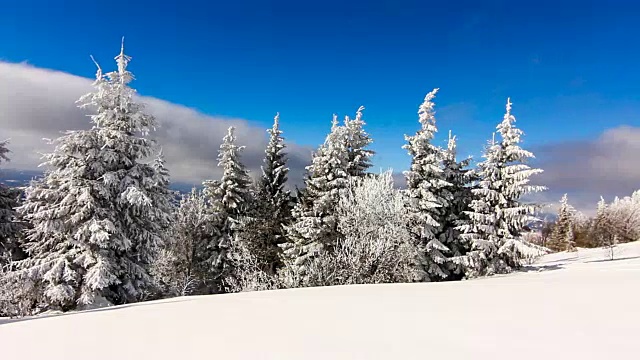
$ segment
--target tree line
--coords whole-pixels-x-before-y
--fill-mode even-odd
[[[412,165],[404,174],[408,186],[402,190],[394,186],[391,172],[371,173],[372,139],[365,130],[364,106],[341,122],[334,116],[329,134],[313,155],[301,189],[289,191],[286,146],[278,114],[274,119],[260,174],[252,177],[242,162],[243,146],[238,144],[233,127],[229,128],[217,155],[222,178],[205,180],[202,187],[180,195],[170,190],[170,174],[159,146],[150,135],[157,122],[136,99],[130,84],[134,77],[127,68],[131,58],[124,53],[124,45],[116,59],[117,69],[104,74],[99,64],[92,92],[79,98],[79,106],[92,111],[90,130],[70,130],[51,142],[55,149],[44,156],[45,174],[31,182],[23,192],[5,185],[0,186],[0,246],[3,269],[0,280],[0,312],[6,315],[32,314],[53,309],[65,311],[87,308],[95,304],[122,304],[174,296],[345,284],[451,281],[511,272],[547,250],[523,238],[527,226],[536,222],[540,205],[523,201],[522,196],[545,189],[530,183],[530,177],[543,171],[526,165],[533,154],[520,146],[523,133],[515,124],[511,101],[507,101],[506,112],[476,167],[471,167],[470,159],[457,160],[455,136],[450,135],[445,149],[433,143],[437,130],[434,101],[438,88],[427,94],[418,111],[419,128],[414,135],[404,137]],[[0,161],[8,161],[7,141],[0,144]]]
[[[613,259],[615,247],[620,243],[634,242],[640,238],[640,191],[635,191],[632,195],[621,198],[615,197],[608,205],[602,196],[597,205],[596,215],[588,217],[574,209],[569,203],[567,193],[561,199],[557,219],[552,222],[545,222],[539,237],[533,241],[554,251],[577,251],[577,248],[592,248],[603,247],[607,248],[611,259]]]

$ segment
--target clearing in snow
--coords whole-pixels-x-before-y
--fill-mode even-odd
[[[47,317],[0,321],[0,345],[3,359],[156,359],[437,359],[637,359],[640,351],[637,344],[640,333],[640,310],[637,293],[640,276],[640,242],[618,245],[612,262],[606,249],[581,249],[576,253],[561,253],[549,255],[522,273],[463,282],[345,286],[178,298]]]

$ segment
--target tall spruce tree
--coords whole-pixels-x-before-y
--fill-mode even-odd
[[[269,133],[269,141],[265,153],[264,165],[262,167],[262,175],[259,182],[259,191],[264,194],[270,201],[274,208],[278,211],[284,210],[285,216],[290,200],[290,192],[286,189],[286,185],[289,169],[287,166],[287,157],[284,151],[286,147],[279,123],[279,114],[276,114],[272,128],[266,131]]]
[[[282,264],[281,259],[282,251],[278,245],[285,241],[284,225],[289,225],[291,216],[291,194],[286,188],[287,177],[289,170],[286,165],[287,160],[284,141],[279,123],[279,113],[274,118],[273,127],[267,131],[270,135],[263,162],[262,175],[258,181],[256,187],[254,203],[245,219],[241,236],[246,248],[254,257],[263,270],[273,275]]]
[[[16,213],[15,209],[19,204],[20,191],[4,184],[0,182],[0,267],[6,261],[10,260],[18,249],[17,236],[21,228],[19,223],[16,218]],[[0,141],[0,165],[4,161],[10,161],[7,155],[10,151],[7,147],[8,141]]]
[[[464,240],[458,226],[468,223],[469,219],[465,212],[470,210],[469,206],[473,198],[472,188],[471,185],[475,179],[474,173],[468,168],[471,161],[471,157],[461,161],[457,161],[457,150],[456,137],[451,135],[450,131],[443,165],[444,180],[451,185],[447,185],[448,192],[451,196],[446,206],[442,208],[441,225],[440,242],[446,246],[449,250],[447,254],[447,258],[457,258],[465,254],[469,251],[468,243]],[[449,273],[448,280],[459,280],[464,277],[464,269],[461,265],[451,261],[447,261]]]
[[[352,177],[363,177],[371,166],[371,158],[376,152],[367,148],[373,141],[364,129],[365,121],[362,119],[363,105],[357,110],[355,119],[351,119],[347,116],[344,123],[345,134],[345,138],[348,156],[347,171],[348,175]]]
[[[314,154],[312,164],[306,168],[307,174],[303,199],[297,202],[293,210],[293,223],[285,228],[287,235],[287,242],[281,245],[284,252],[284,257],[294,273],[304,277],[308,260],[322,251],[331,251],[341,237],[337,228],[336,207],[348,183],[348,149],[344,140],[345,128],[338,126],[337,117],[334,115],[331,131],[323,143]]]
[[[155,125],[155,118],[144,112],[143,105],[134,101],[135,91],[128,86],[134,76],[126,69],[131,58],[124,54],[124,45],[116,59],[118,70],[103,75],[99,66],[93,91],[79,99],[80,107],[89,107],[97,111],[91,117],[92,126],[90,130],[70,131],[53,142],[55,149],[44,157],[48,169],[41,180],[33,182],[26,190],[26,200],[18,212],[33,226],[28,230],[25,248],[31,257],[19,263],[19,273],[33,281],[43,283],[45,305],[58,306],[65,310],[74,308],[79,304],[91,304],[96,297],[102,297],[114,304],[119,304],[138,301],[152,284],[149,269],[168,225],[169,216],[164,205],[166,193],[163,184],[157,183],[156,168],[144,161],[152,155],[153,141],[146,136]]]
[[[480,179],[477,188],[472,190],[475,197],[470,206],[472,210],[467,213],[470,218],[470,222],[461,226],[460,230],[464,232],[463,237],[470,243],[471,251],[456,260],[466,268],[466,276],[471,277],[509,272],[520,266],[523,259],[541,253],[541,249],[523,241],[520,236],[524,226],[539,220],[534,216],[540,206],[521,202],[521,196],[534,192],[543,191],[545,187],[529,185],[531,175],[542,173],[541,169],[531,169],[525,162],[534,155],[520,147],[522,131],[514,126],[515,118],[511,113],[511,103],[508,99],[504,119],[497,127],[501,142],[491,141],[483,156],[485,160],[478,164],[477,173]]]
[[[412,157],[410,170],[404,173],[407,181],[407,189],[409,197],[409,209],[412,220],[412,230],[415,240],[424,251],[420,261],[425,273],[425,280],[437,281],[445,279],[450,275],[449,270],[447,253],[451,251],[442,241],[443,226],[442,222],[447,215],[445,211],[453,197],[449,189],[452,185],[445,180],[442,162],[445,157],[444,150],[432,143],[434,136],[437,131],[433,99],[439,89],[435,89],[427,94],[418,112],[421,129],[413,136],[404,136],[408,144],[403,146]]]
[[[204,181],[204,192],[209,202],[210,213],[217,219],[215,226],[218,240],[212,245],[217,256],[213,264],[219,274],[219,279],[223,280],[226,276],[232,276],[234,271],[229,252],[232,247],[232,242],[237,240],[237,235],[242,232],[242,222],[250,206],[251,197],[250,188],[251,181],[246,168],[241,160],[241,153],[245,146],[236,145],[235,127],[230,127],[220,146],[218,157],[218,165],[223,171],[220,181]],[[217,287],[221,292],[224,287],[221,283]]]

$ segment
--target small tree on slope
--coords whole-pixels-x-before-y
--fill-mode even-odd
[[[19,191],[4,184],[0,183],[0,266],[3,266],[4,262],[9,260],[13,257],[13,253],[17,250],[17,235],[21,228],[20,224],[16,219],[16,211],[13,209],[19,205],[18,199],[20,195]],[[9,161],[7,154],[10,152],[6,146],[9,141],[0,141],[0,164],[4,161]]]
[[[551,250],[558,251],[575,251],[575,242],[573,228],[573,220],[572,208],[568,203],[567,194],[564,194],[561,200],[561,204],[558,215],[558,219],[552,232],[548,246]]]
[[[607,209],[607,205],[603,197],[601,197],[597,205],[597,211],[596,215],[591,224],[590,234],[594,238],[592,242],[598,246],[604,246],[604,244],[608,242],[607,238],[611,236],[610,222],[608,216]]]
[[[615,221],[610,210],[610,205],[607,205],[602,197],[598,204],[597,213],[595,219],[594,218],[591,234],[596,238],[595,241],[599,246],[606,248],[608,256],[613,261],[615,253],[615,248],[619,242],[618,234],[615,228]]]
[[[244,231],[240,235],[248,252],[252,254],[256,261],[264,271],[274,275],[276,269],[281,266],[281,250],[278,245],[284,242],[284,226],[289,225],[291,216],[291,194],[285,187],[289,170],[286,166],[287,161],[284,140],[279,125],[279,115],[275,115],[273,127],[267,131],[271,135],[265,152],[264,164],[262,168],[262,176],[258,181],[254,204],[242,227]]]
[[[26,201],[18,210],[33,227],[28,230],[25,248],[31,257],[19,263],[19,275],[43,284],[45,303],[71,310],[78,304],[91,304],[96,297],[102,297],[115,304],[138,301],[153,283],[148,271],[161,243],[169,218],[164,204],[164,185],[158,183],[158,176],[153,166],[141,161],[151,155],[153,142],[145,136],[155,124],[154,118],[143,111],[143,106],[133,101],[135,91],[128,86],[134,76],[126,69],[130,59],[122,50],[116,59],[119,70],[103,75],[99,67],[94,87],[95,91],[80,98],[81,107],[95,107],[98,112],[91,116],[93,128],[85,131],[69,131],[52,143],[56,144],[54,152],[44,155],[48,169],[43,179],[34,182],[26,189]]]
[[[453,198],[449,188],[452,184],[445,181],[442,166],[442,161],[445,157],[443,149],[433,145],[432,141],[437,130],[435,123],[435,113],[433,100],[438,89],[434,89],[432,92],[428,93],[418,111],[421,128],[414,136],[404,136],[408,144],[403,146],[412,157],[410,170],[404,173],[407,180],[408,204],[415,241],[426,251],[421,260],[425,275],[424,280],[442,280],[449,276],[447,254],[451,250],[440,241],[443,228],[440,222],[448,215],[443,212]]]
[[[471,252],[455,260],[466,267],[466,276],[471,277],[509,272],[522,265],[522,259],[543,253],[542,249],[524,241],[519,237],[524,226],[538,220],[534,215],[539,206],[520,202],[521,196],[534,192],[543,191],[545,187],[529,185],[530,177],[543,171],[539,169],[533,169],[525,164],[526,160],[534,157],[532,153],[519,147],[523,132],[514,126],[515,118],[511,113],[511,103],[508,99],[504,118],[497,128],[502,140],[497,144],[494,139],[486,149],[483,156],[485,160],[478,164],[477,173],[480,179],[478,187],[472,191],[475,197],[470,206],[472,210],[467,213],[471,222],[460,226],[464,238],[470,242]]]
[[[296,204],[293,210],[294,223],[286,228],[288,242],[282,245],[285,260],[293,273],[304,277],[305,269],[309,259],[324,250],[331,251],[340,238],[335,211],[338,203],[348,183],[347,165],[348,161],[348,153],[344,139],[344,128],[337,125],[337,117],[334,116],[332,130],[326,139],[313,156],[312,164],[307,167],[307,178],[305,182],[304,199]]]

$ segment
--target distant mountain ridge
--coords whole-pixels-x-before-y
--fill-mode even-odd
[[[38,178],[43,176],[43,172],[36,170],[28,170],[6,169],[0,169],[0,182],[12,187],[16,187],[20,188],[28,186],[31,180]],[[173,190],[184,194],[190,192],[194,186],[198,187],[202,186],[199,184],[197,185],[185,183],[172,183],[170,187]]]

